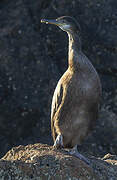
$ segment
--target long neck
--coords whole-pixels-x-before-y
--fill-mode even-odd
[[[77,61],[78,56],[77,58],[78,53],[82,52],[81,51],[81,42],[80,35],[77,33],[68,33],[69,39],[69,48],[68,59],[69,67],[73,69],[75,69],[78,62],[77,63],[78,59]]]

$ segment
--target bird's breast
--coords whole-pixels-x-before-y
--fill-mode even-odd
[[[98,79],[94,77],[94,79],[89,77],[88,76],[87,74],[79,72],[73,72],[67,71],[69,72],[66,72],[63,76],[61,80],[63,88],[65,92],[66,96],[67,96],[72,99],[75,103],[77,101],[77,97],[79,102],[81,98],[82,99],[84,99],[82,100],[93,98],[95,99],[98,94],[99,90]]]

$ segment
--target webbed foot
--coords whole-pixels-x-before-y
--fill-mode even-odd
[[[60,135],[58,135],[54,143],[53,147],[56,148],[62,148],[63,146],[63,137],[60,133]]]
[[[76,146],[72,148],[73,149],[69,151],[69,154],[78,158],[83,161],[87,164],[90,165],[90,163],[89,159],[84,156],[78,152],[77,148],[77,144]]]

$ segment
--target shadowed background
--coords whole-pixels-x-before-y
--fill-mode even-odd
[[[103,93],[102,104],[99,118],[95,129],[91,136],[84,142],[81,149],[84,151],[95,156],[102,156],[108,152],[113,153],[117,153],[117,146],[116,142],[117,136],[117,10],[117,2],[114,0],[92,0],[94,1],[86,0],[58,0],[47,0],[11,0],[13,1],[3,0],[0,3],[0,156],[2,156],[12,147],[21,144],[37,143],[39,142],[52,144],[52,141],[50,129],[50,111],[52,96],[58,80],[67,68],[67,59],[68,39],[67,34],[63,32],[55,26],[42,24],[40,22],[41,18],[56,18],[63,15],[68,15],[72,16],[80,23],[82,31],[82,45],[83,51],[90,59],[100,75],[103,89]]]

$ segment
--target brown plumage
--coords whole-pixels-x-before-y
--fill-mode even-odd
[[[69,42],[68,65],[68,69],[59,80],[53,95],[51,110],[51,126],[52,134],[54,142],[54,146],[59,147],[74,147],[77,145],[82,143],[85,138],[90,132],[94,126],[98,115],[98,110],[100,101],[101,93],[101,85],[99,77],[95,69],[87,57],[83,53],[81,49],[80,28],[79,24],[74,20],[76,19],[66,16],[59,18],[55,20],[41,20],[49,24],[54,24],[61,28],[62,30],[67,32],[69,37]]]

